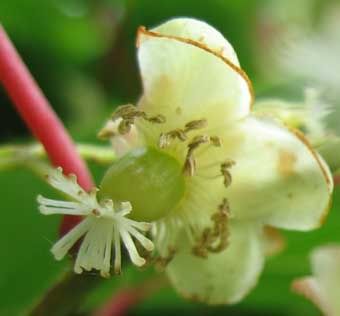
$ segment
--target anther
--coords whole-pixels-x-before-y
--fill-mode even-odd
[[[207,120],[205,119],[199,119],[201,120],[197,120],[191,121],[185,124],[185,130],[184,128],[185,133],[189,131],[205,128],[207,125]]]
[[[161,124],[166,122],[166,120],[165,116],[164,116],[160,114],[160,115],[155,116],[151,117],[144,117],[144,119],[152,123]]]
[[[221,147],[222,145],[222,143],[221,139],[217,136],[210,136],[210,140],[211,144],[215,146],[216,147]]]
[[[164,271],[167,266],[173,259],[176,253],[176,251],[173,247],[169,247],[168,250],[168,254],[165,256],[164,257],[160,256],[154,258],[154,265],[157,270],[161,272],[162,271]]]
[[[140,110],[133,105],[131,104],[127,104],[121,106],[117,108],[117,110],[113,113],[112,118],[113,121],[120,118],[122,119],[118,127],[118,132],[121,134],[125,134],[129,132],[130,132],[132,126],[135,122],[136,117],[137,118],[141,118],[152,123],[160,124],[165,122],[166,120],[164,116],[162,115],[158,115],[150,117],[149,118],[145,112]]]
[[[166,133],[161,133],[159,140],[159,146],[160,148],[164,148],[170,145],[171,141],[177,138],[178,139],[181,141],[183,141],[187,140],[187,136],[183,130],[179,129],[176,129]]]
[[[196,168],[196,161],[194,155],[194,151],[201,145],[205,143],[209,143],[210,141],[210,137],[206,135],[199,135],[194,137],[192,141],[188,144],[188,149],[183,168],[183,173],[188,176],[193,176],[195,172]]]
[[[196,161],[193,155],[193,154],[188,151],[188,153],[185,160],[183,168],[183,171],[184,175],[192,177],[193,176],[194,176],[196,168]]]
[[[209,252],[213,253],[217,253],[223,251],[228,245],[229,232],[228,229],[228,221],[230,216],[229,203],[225,197],[222,202],[218,207],[218,211],[211,216],[211,219],[214,223],[213,227],[204,229],[200,237],[197,241],[196,245],[192,249],[192,253],[199,257],[205,258],[208,256]]]
[[[187,133],[191,131],[196,130],[203,128],[207,126],[207,120],[205,119],[199,119],[201,120],[197,120],[191,121],[185,124],[184,129],[178,128],[171,131],[165,133],[161,133],[159,141],[159,147],[162,148],[169,146],[172,140],[177,139],[183,142],[187,140]]]
[[[98,209],[94,209],[93,208],[92,213],[94,216],[98,217],[102,214],[101,213]]]
[[[220,167],[220,171],[224,179],[224,185],[225,187],[229,187],[232,181],[232,176],[229,169],[233,166],[235,165],[235,161],[231,160],[228,160],[223,163],[222,163]]]

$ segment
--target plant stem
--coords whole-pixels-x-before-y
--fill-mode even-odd
[[[129,310],[134,306],[144,299],[149,297],[162,288],[169,284],[164,276],[162,275],[146,280],[132,288],[124,289],[118,291],[110,300],[106,302],[103,306],[93,313],[93,316],[123,316],[128,315]]]
[[[0,24],[0,80],[20,115],[32,133],[43,145],[53,165],[62,167],[65,174],[73,173],[77,175],[78,182],[87,191],[91,189],[94,185],[90,174],[85,163],[80,157],[69,135],[55,113],[20,57],[10,40],[2,26]],[[67,231],[75,225],[80,219],[68,216],[63,219],[62,232]]]
[[[95,275],[83,274],[79,275],[69,271],[67,274],[63,276],[62,280],[56,284],[28,314],[30,316],[66,316],[75,315],[83,303],[87,295],[102,282],[102,279]]]
[[[30,163],[36,161],[45,161],[47,156],[46,152],[41,144],[37,143],[33,143],[29,144],[16,144],[0,145],[0,171],[12,168],[19,166],[25,166]],[[110,166],[116,158],[114,152],[110,146],[106,146],[86,144],[81,143],[76,145],[77,150],[82,158],[86,161],[93,162],[99,165],[104,166]]]
[[[335,175],[333,179],[334,179],[334,184],[336,185],[340,185],[340,174],[336,174],[338,175]]]

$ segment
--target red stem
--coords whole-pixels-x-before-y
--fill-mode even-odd
[[[52,164],[63,168],[65,174],[73,173],[77,175],[79,184],[86,190],[90,190],[93,186],[93,181],[85,163],[79,155],[69,135],[36,82],[23,62],[2,26],[0,24],[0,80],[20,115],[34,136],[41,142],[45,149]],[[64,218],[61,230],[65,232],[75,225],[80,219],[73,216],[68,216]]]
[[[130,309],[144,299],[152,295],[163,287],[168,284],[165,278],[161,277],[152,278],[147,280],[133,288],[121,290],[114,294],[114,296],[99,309],[93,313],[93,316],[123,316],[127,315]]]
[[[333,177],[334,183],[334,185],[340,185],[340,174],[338,174]]]

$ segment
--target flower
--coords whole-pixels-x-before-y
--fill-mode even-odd
[[[326,142],[327,139],[331,134],[326,125],[326,119],[333,111],[333,107],[321,101],[321,92],[313,88],[309,88],[304,90],[304,100],[301,102],[290,102],[279,99],[264,99],[257,101],[254,105],[255,112],[261,114],[269,115],[280,120],[287,125],[300,130],[303,131],[314,148],[321,144]]]
[[[329,245],[316,248],[311,255],[311,263],[313,276],[304,277],[293,282],[293,290],[298,293],[304,296],[318,306],[323,313],[328,316],[336,316],[340,314],[340,304],[339,300],[340,290],[340,247],[337,245]]]
[[[323,159],[312,148],[302,134],[272,119],[252,113],[253,91],[250,80],[240,66],[233,48],[219,32],[204,22],[186,18],[176,18],[150,30],[140,26],[137,37],[138,59],[143,85],[143,94],[136,107],[129,105],[119,107],[100,136],[109,135],[113,146],[121,157],[106,174],[100,186],[103,196],[129,200],[135,209],[130,213],[133,219],[154,221],[152,235],[159,257],[172,284],[183,296],[213,304],[235,303],[242,299],[256,283],[263,266],[269,236],[263,229],[267,226],[305,231],[320,227],[328,211],[333,185],[331,174]]]
[[[114,266],[115,272],[119,273],[121,269],[121,238],[133,263],[138,266],[144,265],[145,261],[137,252],[132,236],[137,239],[144,248],[150,251],[153,249],[153,243],[138,231],[146,231],[151,228],[149,223],[137,222],[127,218],[126,215],[130,213],[132,209],[130,202],[122,202],[115,205],[112,200],[106,199],[98,202],[97,197],[97,190],[95,187],[90,193],[86,193],[77,183],[76,176],[71,174],[67,177],[63,175],[61,168],[51,170],[47,178],[48,181],[51,186],[67,195],[73,201],[64,201],[49,199],[39,195],[37,199],[39,204],[39,209],[42,214],[48,215],[53,214],[80,215],[85,217],[81,222],[65,235],[52,247],[51,251],[57,260],[61,260],[76,243],[81,238],[85,235],[77,255],[74,268],[75,273],[81,273],[83,269],[89,271],[93,269],[100,270],[102,276],[109,277],[111,266],[111,252],[113,245],[115,250],[115,259]]]

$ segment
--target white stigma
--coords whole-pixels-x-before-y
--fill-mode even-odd
[[[80,273],[84,270],[89,271],[93,269],[99,270],[102,276],[109,277],[111,268],[112,248],[115,248],[114,261],[114,271],[118,274],[121,270],[121,239],[129,254],[131,260],[136,266],[141,266],[145,263],[145,259],[140,256],[135,245],[135,238],[148,251],[152,251],[154,247],[153,243],[141,232],[145,232],[151,228],[151,224],[143,222],[138,222],[125,217],[132,209],[131,204],[127,202],[113,203],[113,201],[108,199],[98,202],[96,195],[98,189],[94,189],[89,193],[85,192],[77,183],[76,176],[72,175],[64,176],[61,167],[51,170],[47,177],[47,180],[51,186],[67,195],[73,201],[64,201],[49,199],[39,195],[37,199],[40,212],[45,215],[56,214],[85,216],[85,218],[76,226],[67,233],[52,247],[51,251],[57,260],[61,260],[76,243],[79,240],[84,237],[80,246],[75,263],[74,270],[76,273]]]

